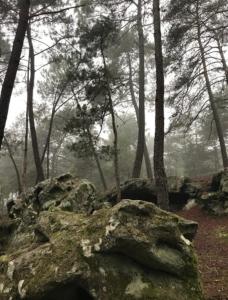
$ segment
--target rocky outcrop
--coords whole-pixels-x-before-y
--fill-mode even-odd
[[[28,214],[21,213],[20,217],[10,221],[3,231],[2,247],[0,255],[0,300],[18,300],[22,299],[31,300],[69,300],[82,299],[113,300],[117,299],[126,300],[134,299],[181,300],[198,300],[202,299],[201,287],[198,279],[197,264],[192,244],[193,239],[197,229],[197,223],[185,220],[173,214],[161,210],[151,203],[138,200],[124,200],[109,209],[104,207],[89,214],[82,210],[78,212],[65,210],[65,206],[60,206],[58,199],[67,199],[62,197],[64,193],[59,188],[60,198],[58,198],[56,190],[54,194],[57,205],[45,207],[38,210],[32,200],[21,205],[28,208],[33,206],[34,218],[28,218]],[[53,201],[51,189],[46,195],[48,201]],[[43,183],[43,191],[48,191]],[[47,201],[42,197],[44,206]],[[69,194],[73,193],[71,188]],[[77,186],[81,186],[78,181]],[[31,195],[29,199],[34,199]]]
[[[170,208],[174,211],[182,209],[187,203],[189,199],[196,198],[200,192],[200,185],[194,182],[187,178],[177,177],[173,176],[168,178],[169,197],[170,203]],[[135,179],[131,179],[121,184],[121,192],[122,198],[131,199],[138,199],[153,203],[157,203],[156,194],[156,188],[153,181],[147,179],[137,178]],[[115,187],[112,191],[107,193],[104,197],[104,199],[107,199],[112,205],[116,203],[117,195]]]
[[[10,200],[7,205],[8,207],[9,215],[12,217],[23,216],[24,217],[29,216],[33,218],[41,211],[52,211],[61,210],[75,212],[79,213],[82,212],[86,213],[90,213],[101,206],[97,199],[98,199],[96,189],[94,185],[85,179],[81,180],[78,179],[69,174],[65,174],[56,178],[49,179],[39,183],[26,194],[23,199],[19,198]]]
[[[225,172],[221,172],[213,176],[211,187],[211,191],[207,193],[203,193],[199,200],[199,202],[203,208],[209,212],[210,213],[220,216],[224,215],[228,215],[228,173],[227,171]]]

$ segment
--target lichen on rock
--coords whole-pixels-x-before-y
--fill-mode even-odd
[[[16,300],[20,299],[31,300],[66,300],[85,299],[110,300],[119,299],[128,300],[132,299],[183,300],[199,300],[203,299],[198,275],[196,259],[191,241],[196,233],[197,226],[195,222],[187,221],[173,214],[161,210],[151,203],[138,200],[131,201],[127,199],[110,208],[104,207],[89,214],[83,210],[75,211],[68,211],[57,209],[40,210],[36,218],[30,224],[27,218],[18,218],[17,224],[8,236],[8,240],[0,256],[0,300]],[[58,201],[56,189],[48,191],[43,185],[43,196],[45,191],[47,198],[53,200],[52,193],[54,193],[56,201]],[[68,197],[66,191],[58,187],[61,201],[63,194]],[[85,188],[86,195],[81,194],[81,199],[88,197],[87,188]],[[46,203],[44,197],[42,203]],[[73,189],[69,189],[70,194]]]

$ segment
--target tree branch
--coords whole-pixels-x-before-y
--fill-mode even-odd
[[[73,9],[84,7],[86,6],[86,4],[82,4],[80,5],[72,6],[65,8],[55,11],[48,11],[44,12],[36,13],[30,15],[30,19],[36,17],[46,15],[50,15],[59,14],[68,10]]]

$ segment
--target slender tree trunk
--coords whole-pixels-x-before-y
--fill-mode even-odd
[[[144,157],[145,163],[148,180],[149,178],[152,182],[153,180],[153,174],[152,167],[149,154],[148,148],[146,143],[145,142]]]
[[[56,177],[55,176],[59,173],[57,172],[58,170],[57,171],[58,163],[58,152],[59,152],[66,137],[66,135],[65,135],[63,136],[62,136],[60,141],[59,142],[59,143],[56,148],[52,151],[52,159],[53,160],[49,161],[51,166],[50,178]]]
[[[29,0],[20,0],[19,3],[20,8],[19,19],[18,25],[16,33],[10,58],[4,81],[3,82],[0,99],[0,149],[1,149],[7,117],[8,115],[9,106],[12,93],[16,76],[20,61],[21,54],[23,46],[25,34],[26,33],[29,16],[29,12],[30,2]]]
[[[100,163],[100,159],[99,158],[96,150],[94,144],[91,132],[88,124],[85,121],[86,126],[85,130],[88,136],[91,149],[92,149],[94,159],[96,163],[98,170],[100,176],[101,182],[103,186],[104,191],[108,190],[107,189],[107,185],[103,171]],[[82,110],[81,106],[73,89],[73,86],[72,88],[72,92],[74,95],[75,100],[77,104],[77,106],[80,112],[82,112]]]
[[[139,123],[139,110],[135,95],[133,82],[132,65],[130,55],[131,54],[127,53],[128,64],[129,70],[129,88],[130,90],[132,103],[135,110],[135,112],[138,125]],[[145,139],[144,152],[144,156],[146,169],[147,173],[147,177],[152,180],[153,179],[153,175],[151,163],[149,155],[149,152],[147,146],[146,141]]]
[[[88,137],[89,137],[89,140],[93,154],[98,170],[103,187],[104,191],[108,190],[107,189],[107,185],[102,168],[100,162],[100,161],[95,148],[94,145],[91,133],[89,128],[87,127],[86,129]]]
[[[33,108],[33,94],[34,90],[35,74],[35,58],[34,51],[31,34],[30,25],[28,25],[27,32],[28,41],[29,45],[29,50],[30,70],[30,78],[28,90],[28,107],[29,119],[30,129],[32,144],[34,160],[36,168],[37,176],[37,182],[44,180],[44,174],[41,162],[37,137],[35,125],[34,115]]]
[[[144,151],[145,141],[145,71],[144,44],[144,37],[142,21],[142,0],[138,0],[138,4],[137,27],[138,34],[139,56],[139,98],[138,121],[138,138],[136,154],[132,175],[133,178],[139,178],[140,176],[142,165]]]
[[[23,190],[22,187],[20,173],[14,158],[13,155],[10,145],[8,141],[4,135],[4,141],[6,145],[9,155],[10,158],[14,167],[17,179],[18,186],[18,190],[19,194],[21,194]]]
[[[220,168],[219,154],[218,151],[216,141],[214,141],[214,147],[213,145],[214,155],[215,171],[215,172],[219,172]]]
[[[41,159],[41,164],[43,164],[45,156],[46,154],[46,178],[48,179],[50,176],[50,144],[52,131],[54,122],[54,118],[56,111],[56,105],[53,105],[53,106],[50,119],[49,127],[47,136]]]
[[[51,137],[53,126],[55,115],[57,111],[57,106],[63,94],[66,87],[66,85],[64,85],[64,86],[60,92],[60,93],[56,100],[54,101],[51,114],[49,125],[48,132],[46,139],[45,145],[42,154],[41,159],[41,163],[42,165],[47,151],[48,147],[50,148],[49,144],[50,144]]]
[[[103,46],[102,41],[101,44],[101,48],[100,46],[102,58],[104,67],[105,75],[107,86],[108,97],[110,114],[111,114],[112,124],[112,128],[114,136],[113,144],[114,148],[114,165],[115,177],[117,193],[117,199],[118,203],[121,199],[120,176],[119,167],[118,142],[118,135],[115,117],[115,115],[112,98],[110,86],[109,77],[106,61],[104,53]]]
[[[205,55],[204,49],[201,38],[201,27],[199,15],[199,4],[197,0],[196,10],[197,24],[197,35],[201,58],[206,86],[209,99],[214,119],[219,140],[222,157],[224,170],[228,170],[228,158],[226,148],[221,121],[219,115],[212,90],[208,73]]]
[[[156,74],[156,87],[155,110],[155,129],[154,152],[154,172],[155,180],[157,191],[157,201],[159,206],[164,209],[169,209],[169,200],[167,179],[165,171],[164,160],[164,72],[163,61],[162,44],[161,31],[160,8],[160,0],[153,0],[154,27],[155,54]]]
[[[46,178],[48,179],[50,176],[50,138],[48,141],[47,149],[47,153],[46,160],[47,158],[46,164],[47,164],[46,168],[47,166],[46,171]]]
[[[28,152],[28,135],[29,131],[28,124],[29,123],[28,116],[28,104],[27,102],[26,109],[26,113],[25,128],[24,145],[23,159],[22,172],[22,188],[24,193],[26,189],[26,184],[27,184],[26,180],[27,172]],[[27,79],[29,83],[29,76]]]
[[[221,59],[221,61],[225,75],[226,81],[227,86],[228,84],[228,68],[225,57],[222,46],[220,42],[219,38],[215,33],[215,39],[217,43],[217,45]]]
[[[41,159],[41,163],[45,162],[44,161],[45,156],[47,152],[50,142],[53,126],[54,120],[55,111],[55,107],[53,107],[52,110],[49,124],[48,133],[46,139],[44,148],[42,154]]]

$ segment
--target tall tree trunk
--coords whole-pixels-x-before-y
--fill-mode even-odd
[[[227,65],[225,56],[223,51],[222,44],[221,44],[218,36],[215,32],[215,39],[217,43],[217,45],[221,59],[221,61],[225,75],[226,81],[227,86],[228,84],[228,67]]]
[[[134,87],[133,82],[133,76],[132,67],[131,58],[129,53],[127,53],[128,64],[129,70],[129,88],[130,90],[132,103],[135,111],[137,122],[139,125],[139,110],[135,95]],[[149,155],[149,152],[147,146],[146,141],[145,139],[144,152],[144,157],[147,174],[147,177],[152,180],[153,179],[153,175],[151,163]]]
[[[154,173],[157,192],[157,201],[159,206],[164,209],[169,209],[169,200],[167,179],[165,170],[164,161],[164,70],[163,61],[162,44],[161,31],[160,8],[160,0],[153,0],[154,27],[155,54],[156,74],[156,87],[155,110],[155,129],[154,152]]]
[[[22,169],[22,177],[21,175],[22,181],[22,189],[24,193],[26,189],[26,184],[27,184],[26,180],[27,172],[28,152],[28,136],[29,130],[28,125],[29,121],[28,114],[28,102],[26,105],[26,114],[25,127],[24,144],[23,160]],[[29,83],[29,75],[28,73],[27,84]]]
[[[224,170],[228,170],[228,159],[225,142],[224,137],[223,130],[221,122],[217,108],[212,90],[210,81],[208,73],[205,55],[203,44],[201,38],[201,27],[199,13],[199,4],[197,0],[196,8],[196,12],[197,30],[197,35],[198,41],[201,57],[202,64],[203,66],[203,70],[206,86],[209,99],[214,119],[215,123],[221,151],[223,163],[223,166]]]
[[[15,159],[14,159],[12,151],[9,143],[6,137],[4,135],[4,141],[6,145],[9,155],[10,158],[14,167],[17,179],[18,186],[18,190],[19,194],[21,194],[23,190],[22,189],[21,179],[19,170],[16,163]]]
[[[145,141],[145,71],[144,44],[144,37],[142,21],[142,0],[138,0],[138,4],[137,25],[138,36],[139,54],[139,99],[138,122],[138,140],[137,144],[136,155],[133,168],[132,177],[135,178],[139,178],[140,176],[142,165],[144,151]]]
[[[112,128],[114,136],[113,144],[114,148],[114,165],[115,177],[117,193],[117,199],[118,203],[121,199],[120,176],[119,167],[118,142],[118,135],[116,123],[112,97],[111,92],[110,86],[109,77],[106,61],[103,48],[103,44],[101,41],[101,45],[100,48],[103,62],[104,68],[104,74],[106,79],[108,96],[109,106],[109,110],[111,115],[112,123]]]
[[[29,120],[32,145],[34,159],[37,175],[37,182],[44,180],[44,174],[41,162],[37,137],[35,125],[34,115],[33,108],[33,95],[34,91],[35,73],[35,58],[33,44],[32,40],[31,33],[30,25],[28,25],[27,31],[27,35],[29,46],[29,50],[30,70],[30,77],[28,89],[28,106]]]
[[[5,77],[2,87],[0,99],[0,149],[1,149],[3,137],[4,137],[4,132],[7,119],[10,101],[19,64],[24,41],[25,34],[27,29],[29,14],[30,0],[20,0],[18,1],[20,9],[18,26],[13,44],[12,50],[9,61],[8,66]]]

